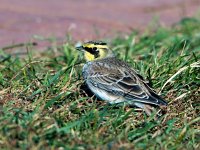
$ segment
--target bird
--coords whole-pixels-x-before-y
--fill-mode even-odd
[[[117,58],[114,53],[109,47],[107,43],[102,41],[90,41],[82,44],[76,47],[76,49],[83,52],[86,62],[83,67],[82,72],[83,77],[85,82],[87,86],[92,92],[95,96],[102,100],[106,101],[110,104],[127,104],[131,106],[135,106],[141,108],[146,114],[150,116],[155,107],[167,106],[167,102],[160,96],[150,87],[149,82],[136,71],[132,68],[131,68],[129,64]]]

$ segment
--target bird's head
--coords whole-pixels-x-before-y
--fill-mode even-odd
[[[114,55],[112,51],[111,51],[107,45],[107,43],[100,41],[88,41],[90,42],[83,43],[81,46],[77,47],[76,48],[76,49],[84,52],[84,56],[87,62],[88,61],[93,61],[99,59],[101,59],[109,57],[113,57]]]

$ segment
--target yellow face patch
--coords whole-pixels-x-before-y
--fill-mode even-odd
[[[113,56],[113,54],[111,50],[109,49],[107,45],[95,43],[94,41],[94,43],[90,42],[91,43],[84,43],[82,46],[82,48],[84,52],[84,57],[86,61],[92,61],[105,58],[111,56]]]
[[[97,57],[95,57],[95,55],[90,53],[90,52],[85,51],[84,54],[84,58],[85,56],[86,61],[93,61],[93,60],[105,58],[107,55],[107,51],[104,49],[99,49],[99,56]]]
[[[92,54],[86,51],[85,50],[84,55],[86,61],[91,61],[95,59],[95,56]]]
[[[107,56],[108,52],[107,50],[103,49],[99,49],[99,59],[104,58]]]

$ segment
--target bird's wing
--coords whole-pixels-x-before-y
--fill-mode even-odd
[[[158,95],[154,93],[151,89],[146,83],[142,81],[141,77],[140,77],[131,70],[128,71],[124,68],[117,68],[117,67],[113,69],[111,67],[110,70],[103,73],[100,71],[104,69],[102,69],[98,71],[95,71],[95,73],[88,76],[87,81],[95,87],[100,88],[98,89],[104,90],[114,95],[118,96],[122,96],[128,101],[132,101],[146,103],[158,105],[162,105],[163,101]]]
[[[93,85],[93,86],[106,91],[116,96],[123,96],[127,101],[134,102],[138,102],[157,105],[167,105],[167,103],[150,88],[148,82],[140,75],[134,70],[129,67],[128,64],[124,63],[125,62],[121,62],[117,64],[113,64],[112,67],[108,65],[105,63],[99,63],[93,64],[93,69],[92,67],[93,72],[90,72],[87,77],[87,81],[88,83]],[[112,64],[112,60],[110,59],[110,60]]]

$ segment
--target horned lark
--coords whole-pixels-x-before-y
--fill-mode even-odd
[[[84,43],[81,47],[76,47],[76,49],[84,52],[84,56],[87,62],[84,66],[82,72],[87,85],[90,90],[99,98],[107,101],[111,104],[121,103],[125,103],[130,105],[134,105],[143,109],[149,116],[151,113],[151,106],[166,106],[167,102],[157,95],[143,78],[141,75],[140,75],[125,62],[117,59],[110,48],[108,47],[106,43],[99,41],[92,41]]]

